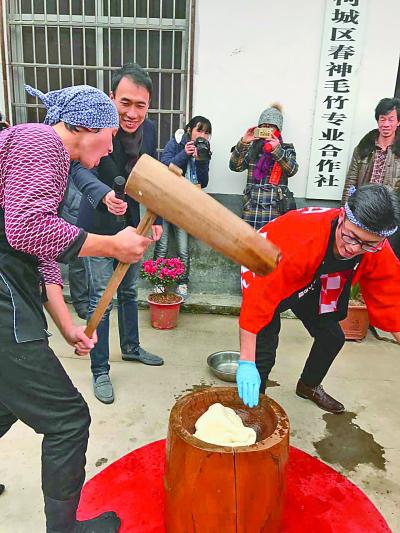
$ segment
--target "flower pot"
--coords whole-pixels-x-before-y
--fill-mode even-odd
[[[158,329],[172,329],[176,327],[180,309],[180,306],[183,301],[183,298],[176,295],[175,294],[177,301],[171,303],[153,300],[167,295],[151,294],[146,301],[149,302],[151,323],[152,327]]]
[[[369,324],[369,320],[367,308],[365,305],[359,305],[357,306],[349,305],[347,318],[339,322],[345,335],[346,340],[355,340],[360,341],[365,338],[368,328]]]

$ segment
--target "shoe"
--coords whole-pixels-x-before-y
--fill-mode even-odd
[[[2,484],[0,484],[0,495],[4,492],[5,488],[6,487]]]
[[[118,533],[121,523],[118,517],[114,511],[110,511],[101,514],[95,518],[89,520],[81,521],[76,521],[76,524],[73,533]]]
[[[299,379],[296,389],[296,393],[299,397],[313,401],[317,406],[323,410],[331,413],[338,414],[342,413],[345,409],[344,405],[339,402],[325,392],[321,384],[315,387],[311,387],[307,386]]]
[[[118,533],[120,526],[120,520],[114,511],[105,512],[94,518],[81,521],[76,521],[76,513],[80,496],[80,491],[70,498],[62,501],[53,499],[44,495],[46,520],[46,533]]]
[[[176,291],[175,291],[177,295],[181,296],[184,299],[186,299],[188,295],[188,288],[187,284],[179,284],[177,287]]]
[[[164,364],[164,360],[160,357],[145,350],[141,347],[139,347],[138,352],[131,352],[122,354],[122,359],[125,361],[137,361],[147,365],[154,366],[161,366]]]
[[[93,381],[93,385],[94,393],[97,399],[103,403],[110,404],[114,402],[114,398],[113,387],[110,378],[108,374],[102,374],[97,377],[95,377]]]

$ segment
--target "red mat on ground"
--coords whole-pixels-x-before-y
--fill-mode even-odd
[[[283,533],[390,533],[391,531],[385,520],[365,494],[346,478],[319,460],[291,446],[287,475],[287,491],[285,504]],[[79,519],[87,519],[107,510],[115,510],[120,517],[122,525],[119,533],[165,533],[163,522],[164,505],[163,476],[165,461],[165,440],[161,440],[133,451],[110,465],[86,483],[83,491],[78,514]]]

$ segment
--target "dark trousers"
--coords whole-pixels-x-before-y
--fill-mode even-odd
[[[331,365],[343,346],[345,341],[344,335],[339,323],[333,320],[320,321],[306,299],[292,307],[292,311],[299,318],[314,340],[311,350],[300,378],[306,386],[314,387],[320,384],[326,375]],[[278,309],[269,324],[258,333],[256,347],[256,365],[261,377],[260,391],[265,392],[266,383],[271,370],[275,363],[276,353],[279,341],[279,334],[281,325],[280,312]]]
[[[188,284],[189,282],[190,267],[189,244],[189,238],[188,233],[184,230],[165,220],[163,222],[163,233],[161,239],[156,242],[154,253],[154,259],[167,257],[171,233],[174,234],[177,254],[184,264],[184,273],[179,282],[182,284]]]
[[[89,301],[89,292],[88,281],[84,261],[82,257],[76,257],[69,262],[69,270],[68,275],[71,300],[73,307],[80,316],[85,319],[88,311]]]
[[[76,495],[82,487],[85,475],[85,456],[89,433],[90,417],[87,405],[81,395],[74,386],[58,359],[48,345],[47,340],[34,341],[17,344],[13,337],[12,306],[0,296],[0,437],[4,435],[18,419],[32,428],[36,433],[43,434],[42,451],[42,488],[44,495],[57,500],[66,500]]]

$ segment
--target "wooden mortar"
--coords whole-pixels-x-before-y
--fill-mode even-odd
[[[166,470],[164,480],[166,499],[165,524],[167,533],[276,533],[280,532],[285,488],[285,471],[289,450],[289,421],[285,412],[276,402],[264,395],[260,395],[259,406],[251,409],[245,406],[238,396],[236,387],[216,387],[190,393],[176,402],[170,414],[167,444]],[[234,409],[245,425],[254,428],[257,434],[257,441],[254,445],[232,448],[205,443],[193,436],[196,421],[210,406],[217,402]]]

